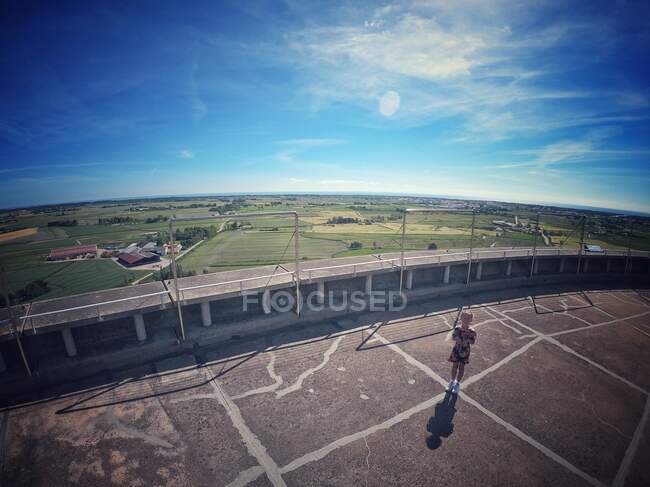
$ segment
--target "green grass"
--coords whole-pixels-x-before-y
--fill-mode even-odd
[[[198,220],[177,222],[174,226],[179,229],[191,226],[220,226],[224,219],[210,218],[209,208],[177,208],[191,204],[225,204],[217,199],[207,197],[193,200],[123,202],[90,204],[64,208],[64,213],[33,214],[23,210],[18,216],[18,221],[1,225],[11,229],[38,227],[40,232],[33,238],[0,244],[0,263],[7,267],[11,289],[17,289],[36,279],[45,279],[53,289],[46,297],[60,296],[125,285],[146,272],[122,269],[111,262],[99,261],[49,264],[44,261],[51,249],[82,244],[112,244],[121,246],[141,240],[145,232],[168,231],[168,222],[149,224],[97,225],[98,218],[129,216],[142,220],[160,215],[202,217]],[[375,196],[305,196],[291,197],[267,196],[249,197],[239,213],[266,211],[299,211],[300,218],[300,258],[313,259],[398,251],[401,244],[401,209],[422,207],[422,201]],[[251,226],[249,230],[228,231],[202,244],[181,259],[182,267],[200,274],[206,269],[211,272],[293,260],[293,243],[287,247],[293,231],[293,216],[241,218],[237,221]],[[406,250],[425,250],[433,241],[441,250],[468,247],[472,215],[444,211],[433,213],[414,213],[408,215]],[[511,210],[476,215],[474,247],[507,246],[532,246],[535,236],[524,233],[508,232],[497,238],[492,220],[513,221],[516,214],[524,223],[535,219],[535,208],[514,205]],[[608,220],[595,218],[588,221],[586,242],[611,248],[627,248],[628,238],[622,230],[628,223],[615,217]],[[566,243],[577,247],[581,220],[572,216],[541,215],[542,226],[571,237]],[[397,218],[385,224],[327,226],[322,223],[336,215],[366,218],[380,216]],[[650,250],[650,221],[636,220],[631,241],[633,248]],[[76,219],[80,224],[75,227],[47,227],[48,221]],[[157,206],[165,208],[141,211],[130,211],[141,206]],[[352,250],[348,247],[352,241],[360,241],[364,248]],[[538,237],[538,246],[544,245],[542,239]]]
[[[147,273],[146,271],[132,271],[123,268],[112,261],[106,260],[92,260],[85,261],[64,262],[25,266],[6,266],[8,280],[10,289],[14,291],[22,288],[34,280],[41,279],[47,282],[50,290],[47,294],[40,296],[38,300],[53,298],[124,286],[129,284],[136,279]]]
[[[192,270],[200,274],[206,269],[211,272],[227,269],[273,264],[292,261],[294,257],[294,242],[292,238],[293,232],[267,232],[251,230],[247,231],[238,230],[220,233],[215,237],[203,243],[193,251],[180,259],[181,264],[184,271]],[[299,242],[300,258],[312,259],[329,257],[340,251],[345,249],[345,243],[335,240],[304,238],[302,234]]]

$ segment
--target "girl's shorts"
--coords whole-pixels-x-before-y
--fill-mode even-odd
[[[470,352],[470,348],[464,349],[455,346],[452,351],[448,360],[449,362],[466,364],[469,363]]]

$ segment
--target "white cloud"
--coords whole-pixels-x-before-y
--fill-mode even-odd
[[[178,152],[179,157],[183,158],[184,159],[193,159],[195,155],[193,151],[187,149],[183,149]]]
[[[277,141],[277,144],[287,147],[286,148],[274,154],[274,159],[280,162],[298,164],[302,166],[323,166],[323,164],[318,162],[313,162],[297,161],[296,156],[312,149],[337,145],[344,143],[344,140],[335,138],[300,138],[296,139],[290,139]],[[324,165],[330,167],[331,165]]]
[[[324,146],[337,145],[345,142],[341,139],[331,138],[300,138],[298,139],[290,139],[286,140],[278,141],[279,144],[286,145],[303,148],[305,149],[313,147],[322,147]]]
[[[328,186],[338,186],[336,187],[345,186],[375,186],[379,184],[374,181],[359,180],[339,179],[333,179],[331,180],[322,180],[318,181],[318,184]]]
[[[484,138],[499,140],[524,131],[538,132],[573,126],[607,123],[607,119],[640,116],[621,112],[648,105],[648,97],[633,90],[619,92],[577,87],[569,89],[558,87],[557,78],[566,70],[576,68],[560,56],[549,56],[550,49],[566,52],[585,47],[586,39],[601,38],[598,34],[610,28],[606,22],[564,20],[545,21],[544,6],[535,3],[483,2],[470,0],[455,2],[399,2],[377,9],[369,15],[361,10],[344,9],[340,18],[325,26],[320,22],[311,23],[311,27],[287,35],[289,47],[297,56],[296,61],[305,77],[304,88],[317,109],[339,102],[357,105],[386,118],[382,111],[377,112],[377,103],[390,89],[400,94],[401,102],[392,119],[407,125],[417,125],[441,118],[458,117],[466,135],[455,140],[469,141]],[[597,99],[598,103],[583,103],[590,98]],[[604,54],[605,47],[599,46],[599,55]],[[539,59],[550,59],[552,63],[542,63]]]
[[[607,140],[618,131],[607,128],[588,132],[581,140],[564,140],[553,143],[540,148],[506,151],[505,154],[528,157],[528,160],[498,164],[488,168],[498,169],[535,168],[539,170],[546,169],[546,174],[550,174],[549,166],[556,166],[560,165],[592,163],[615,160],[619,163],[626,161],[633,161],[650,156],[650,149],[610,149],[603,147]],[[589,167],[591,173],[594,167]]]
[[[28,184],[64,184],[83,183],[100,181],[100,178],[88,176],[74,175],[62,175],[58,176],[28,177],[17,178],[11,181],[15,183]]]
[[[192,110],[196,121],[200,122],[208,112],[208,108],[201,97],[197,80],[198,63],[194,63],[191,67],[188,93],[190,109]]]

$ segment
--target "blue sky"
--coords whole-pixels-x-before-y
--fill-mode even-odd
[[[562,203],[650,211],[650,67],[650,8],[648,2],[494,1],[416,1],[390,3],[281,1],[243,2],[105,2],[41,2],[16,2],[14,7],[2,7],[0,41],[0,207],[107,198],[169,194],[248,192],[377,192],[455,195],[509,201]]]

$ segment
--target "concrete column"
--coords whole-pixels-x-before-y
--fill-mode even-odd
[[[318,304],[323,304],[325,299],[325,283],[324,281],[321,281],[317,282],[317,298]]]
[[[481,280],[482,276],[482,272],[483,262],[481,262],[479,261],[477,265],[476,272],[476,280],[479,281]]]
[[[584,263],[583,270],[584,273],[587,273],[589,268],[589,259],[585,259],[587,258],[583,259]]]
[[[611,272],[611,259],[607,259],[606,262],[606,271],[607,273]]]
[[[565,264],[565,258],[561,258],[560,261],[559,273],[563,273],[564,272]]]
[[[535,259],[533,266],[533,273],[534,275],[538,273],[539,267],[539,260],[537,259]]]
[[[61,332],[65,347],[67,356],[69,357],[73,357],[77,355],[77,349],[70,328],[66,328],[61,330]]]
[[[212,325],[211,311],[210,306],[210,302],[208,301],[204,301],[206,302],[201,302],[201,312],[202,324],[204,327],[208,327]]]
[[[372,292],[372,275],[370,274],[366,276],[365,283],[365,293],[366,295],[370,295]]]
[[[509,277],[511,276],[512,270],[512,260],[508,260],[507,263],[506,272],[506,276]]]
[[[449,284],[450,278],[450,265],[446,265],[444,270],[443,283],[445,284]]]
[[[406,289],[412,289],[413,283],[413,275],[414,271],[413,270],[409,270],[406,274],[406,280],[405,285]]]
[[[0,355],[0,374],[6,371],[6,364],[2,355],[1,353]]]
[[[267,289],[263,292],[262,301],[262,305],[264,314],[270,314],[271,312],[271,300],[270,291],[271,290]]]
[[[134,315],[134,324],[137,337],[137,340],[141,342],[146,340],[147,337],[146,332],[143,315],[140,313]]]

